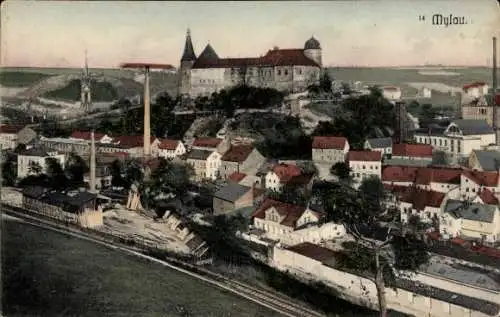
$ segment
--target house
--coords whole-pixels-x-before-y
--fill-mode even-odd
[[[463,199],[472,199],[479,195],[480,192],[486,188],[492,192],[496,196],[500,194],[499,177],[499,171],[480,171],[464,170],[461,175],[460,194]]]
[[[500,170],[500,151],[494,150],[473,150],[469,156],[468,161],[468,167],[473,170],[482,171],[496,171]]]
[[[323,214],[319,212],[311,210],[307,207],[290,204],[267,198],[266,198],[252,214],[253,223],[255,228],[265,231],[270,238],[278,239],[282,236],[292,232],[297,229],[305,225],[313,223],[318,223],[323,216]]]
[[[389,86],[385,86],[387,87],[382,87],[382,91],[383,97],[391,101],[400,100],[401,98],[402,93],[400,88],[399,87]]]
[[[252,187],[248,187],[232,182],[228,182],[227,186],[224,186],[214,193],[213,198],[213,214],[215,215],[226,214],[235,210],[240,209],[246,207],[252,207],[254,202],[254,197]]]
[[[392,150],[392,159],[414,160],[418,160],[432,162],[432,148],[430,145],[420,144],[411,144],[402,143],[398,144],[394,144]]]
[[[230,142],[226,139],[204,137],[206,138],[198,138],[194,139],[192,145],[191,143],[191,148],[194,149],[207,150],[216,151],[220,153],[218,154],[223,154],[228,150],[230,146]]]
[[[345,162],[345,158],[349,149],[349,145],[348,141],[345,137],[327,136],[317,136],[313,138],[312,149],[312,159],[314,163],[325,164],[332,165],[339,162]]]
[[[488,89],[489,89],[488,85],[484,82],[476,82],[468,84],[467,84],[463,86],[463,91],[468,97],[473,98],[478,98],[488,93]]]
[[[280,192],[281,188],[294,178],[298,177],[302,175],[302,171],[299,167],[295,166],[297,165],[280,163],[275,165],[265,176],[265,188],[268,189]]]
[[[221,158],[220,174],[223,179],[228,179],[230,175],[236,172],[252,174],[256,172],[257,170],[265,160],[265,159],[258,151],[253,145],[232,145],[229,149]]]
[[[389,137],[385,137],[387,138],[371,138],[366,140],[364,144],[364,149],[374,151],[379,151],[381,152],[383,156],[388,156],[392,155],[393,140]]]
[[[362,182],[365,179],[373,176],[381,178],[382,168],[382,152],[378,151],[352,151],[352,150],[347,153],[347,159],[352,176],[354,182],[358,184]]]
[[[204,179],[209,179],[216,180],[219,176],[219,171],[221,164],[221,154],[214,150],[208,150],[192,149],[187,155],[186,163],[192,166],[194,170],[194,177],[196,181],[200,181]]]
[[[473,239],[490,243],[494,243],[500,240],[500,212],[497,205],[484,204],[473,202],[467,202],[456,200],[448,200],[443,209],[442,216],[440,219],[440,232],[443,236],[451,238],[455,237],[459,237],[467,239]]]
[[[419,132],[414,134],[414,140],[421,144],[426,144],[430,145],[434,148],[445,152],[457,157],[468,157],[473,150],[478,150],[496,143],[496,136],[491,126],[484,120],[463,119],[453,121],[442,132],[438,131],[434,133]]]
[[[59,162],[64,169],[65,163],[65,155],[57,152],[48,150],[42,147],[36,147],[34,148],[26,149],[19,152],[17,159],[17,174],[18,178],[23,178],[31,174],[32,174],[34,168],[38,167],[40,173],[46,173],[47,168],[46,161],[49,158],[53,158],[59,161]]]
[[[27,144],[35,138],[37,134],[31,128],[20,125],[8,125],[2,124],[0,127],[0,145],[1,149],[15,149],[18,144]]]
[[[25,209],[62,221],[76,224],[82,227],[90,228],[101,227],[103,224],[103,215],[102,210],[97,203],[97,195],[83,191],[77,191],[65,193],[56,191],[49,191],[40,187],[36,186],[25,188],[22,193],[23,197],[22,202]]]
[[[169,159],[173,159],[180,156],[184,155],[186,153],[186,149],[184,145],[181,140],[162,139],[160,144],[158,146],[158,156],[161,157]]]
[[[87,141],[91,141],[91,131],[73,131],[70,137],[70,139],[76,140]],[[114,139],[106,134],[94,132],[94,141],[97,143],[102,143],[106,144],[113,143]]]
[[[419,220],[426,223],[431,223],[434,219],[438,219],[441,210],[441,206],[445,200],[446,195],[443,193],[430,190],[425,190],[417,188],[408,187],[400,196],[399,203],[399,207],[401,215],[401,223],[408,223],[412,215],[413,216],[418,216]]]
[[[136,135],[132,136],[118,136],[112,140],[117,143],[119,149],[128,153],[133,157],[142,157],[144,153],[144,135]],[[159,139],[153,136],[150,137],[151,152],[152,156],[158,156],[158,147],[160,143]],[[115,147],[116,145],[112,143],[111,147]]]
[[[53,138],[48,138],[41,136],[40,139],[40,144],[49,149],[60,152],[65,153],[75,153],[80,156],[83,156],[90,153],[90,142],[82,139],[62,138],[57,137]]]

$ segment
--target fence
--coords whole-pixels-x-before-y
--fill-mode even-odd
[[[27,209],[22,207],[4,203],[1,203],[3,210],[7,212],[11,209],[14,213],[25,214],[49,221],[57,225],[62,225],[71,230],[79,232],[98,239],[104,241],[122,245],[123,246],[135,248],[146,254],[161,260],[168,260],[178,262],[183,262],[186,264],[203,265],[202,264],[212,263],[212,257],[208,254],[204,256],[197,256],[190,254],[183,254],[161,248],[157,243],[143,237],[139,237],[108,229],[107,231],[97,229],[85,228],[79,226],[71,220],[64,218],[56,218],[47,213],[31,209]]]

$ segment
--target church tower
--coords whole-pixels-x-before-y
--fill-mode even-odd
[[[81,106],[84,110],[85,112],[89,112],[91,109],[91,102],[92,104],[91,95],[91,85],[90,76],[88,68],[87,55],[87,51],[85,51],[85,64],[81,80]]]
[[[189,29],[188,28],[187,32],[183,54],[180,63],[179,76],[179,93],[181,96],[185,96],[189,94],[191,83],[190,84],[191,74],[191,69],[196,59]]]
[[[322,50],[319,41],[314,38],[314,36],[313,35],[310,39],[305,42],[304,49],[304,54],[310,59],[315,61],[321,68],[322,66]]]

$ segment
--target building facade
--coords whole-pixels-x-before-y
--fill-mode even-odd
[[[218,91],[239,85],[244,85],[267,88],[273,88],[280,91],[293,92],[305,91],[309,85],[319,83],[320,73],[322,65],[322,50],[319,42],[313,37],[306,41],[304,48],[296,49],[284,49],[274,48],[261,57],[239,58],[220,58],[209,43],[200,55],[196,56],[193,46],[190,31],[188,30],[183,53],[180,64],[179,77],[179,91],[181,95],[193,98],[202,95],[207,96]]]

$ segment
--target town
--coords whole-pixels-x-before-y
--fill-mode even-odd
[[[195,50],[196,29],[186,31],[178,65],[126,61],[116,66],[141,78],[140,93],[115,99],[105,106],[94,100],[104,88],[94,76],[86,57],[78,82],[74,105],[58,113],[55,105],[43,110],[50,97],[40,95],[42,84],[22,95],[25,109],[11,96],[5,100],[9,110],[3,111],[0,132],[2,189],[1,200],[4,215],[139,254],[152,261],[161,261],[286,316],[328,316],[333,311],[318,298],[335,298],[362,307],[358,316],[375,311],[381,316],[500,316],[500,174],[499,119],[500,93],[497,87],[497,43],[493,37],[492,75],[479,81],[462,83],[461,89],[450,94],[460,102],[454,111],[429,102],[435,89],[424,83],[412,97],[404,94],[399,86],[337,80],[335,70],[324,66],[321,39],[311,35],[300,48],[272,48],[257,57],[221,58],[210,42],[198,55]],[[287,283],[263,287],[253,271],[268,271]],[[161,75],[176,78],[175,92],[155,87]],[[178,316],[191,316],[180,307]]]

